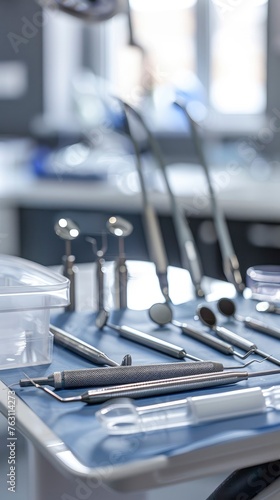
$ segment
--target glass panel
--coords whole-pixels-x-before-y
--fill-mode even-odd
[[[210,0],[210,103],[212,107],[221,113],[244,114],[254,114],[264,112],[266,105],[266,53],[267,49],[266,42],[267,0]]]

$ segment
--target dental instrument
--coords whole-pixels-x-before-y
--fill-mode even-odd
[[[198,358],[187,353],[184,348],[163,340],[154,336],[124,325],[119,326],[108,322],[109,315],[108,311],[104,310],[99,313],[96,319],[96,325],[98,329],[102,330],[106,325],[110,328],[118,332],[120,336],[127,339],[140,344],[144,345],[157,351],[162,352],[170,356],[181,359],[188,358],[194,361],[203,361],[202,359]]]
[[[212,310],[208,307],[204,306],[199,306],[197,310],[198,317],[203,323],[216,332],[219,337],[228,342],[250,353],[255,353],[263,357],[268,361],[280,366],[280,360],[279,360],[267,353],[259,349],[255,343],[250,341],[231,331],[224,327],[218,326],[217,323],[216,317]]]
[[[213,336],[214,335],[209,334],[206,332],[201,331],[186,323],[173,320],[173,314],[171,309],[168,304],[164,303],[157,303],[150,307],[149,311],[149,315],[152,320],[159,325],[162,326],[170,323],[177,327],[181,329],[181,332],[185,335],[193,338],[200,342],[205,344],[211,347],[224,354],[229,355],[236,356],[242,359],[246,359],[248,355],[243,355],[239,352],[235,351],[231,344]]]
[[[232,317],[236,320],[243,323],[246,327],[274,337],[280,339],[280,328],[272,327],[257,319],[246,316],[244,317],[236,313],[236,307],[234,301],[228,298],[222,298],[218,300],[217,305],[219,312],[225,316]]]
[[[120,364],[111,359],[105,354],[101,351],[89,344],[61,329],[51,324],[49,328],[50,332],[54,335],[54,342],[60,345],[86,359],[96,364],[112,366],[118,366]],[[131,364],[131,360],[129,355],[127,355],[122,359],[122,364]]]

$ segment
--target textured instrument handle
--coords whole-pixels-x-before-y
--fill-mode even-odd
[[[207,361],[203,362],[186,363],[186,362],[132,366],[126,366],[107,368],[101,368],[85,369],[64,371],[61,375],[61,388],[91,387],[130,383],[169,378],[200,374],[205,373],[219,372],[223,371],[223,365],[216,362]]]

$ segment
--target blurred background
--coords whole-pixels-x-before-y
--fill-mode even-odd
[[[79,224],[82,234],[100,234],[108,217],[113,214],[124,215],[134,226],[133,237],[127,240],[127,256],[131,259],[148,260],[147,248],[142,227],[140,189],[132,144],[125,130],[118,99],[122,99],[140,111],[162,150],[170,183],[188,218],[199,249],[205,275],[224,278],[210,210],[208,189],[195,152],[189,126],[181,111],[172,104],[178,95],[189,107],[201,128],[201,136],[216,192],[227,217],[231,234],[243,275],[250,265],[279,262],[280,234],[278,205],[280,106],[279,88],[280,76],[279,56],[280,46],[279,30],[280,6],[276,0],[134,0],[120,2],[114,16],[102,22],[90,22],[70,16],[52,6],[68,2],[22,0],[0,1],[1,19],[0,38],[0,251],[30,259],[45,265],[54,265],[60,262],[64,244],[54,235],[53,224],[62,215],[71,217]],[[150,153],[144,130],[135,120],[134,132],[137,137],[152,199],[158,213],[170,265],[181,265],[168,200],[157,164]],[[80,239],[72,243],[77,262],[92,261],[91,248]],[[114,256],[116,241],[111,239],[107,257]]]

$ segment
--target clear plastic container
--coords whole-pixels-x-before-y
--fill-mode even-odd
[[[0,255],[0,369],[15,368],[50,363],[52,358],[53,344],[53,337],[49,330],[51,308],[64,307],[69,303],[69,280],[61,275],[53,272],[41,265],[13,256]]]
[[[272,302],[280,302],[280,266],[274,265],[258,265],[260,266],[251,267],[247,270],[246,277],[246,284],[251,291],[252,297],[253,299],[262,300],[266,300]]]

